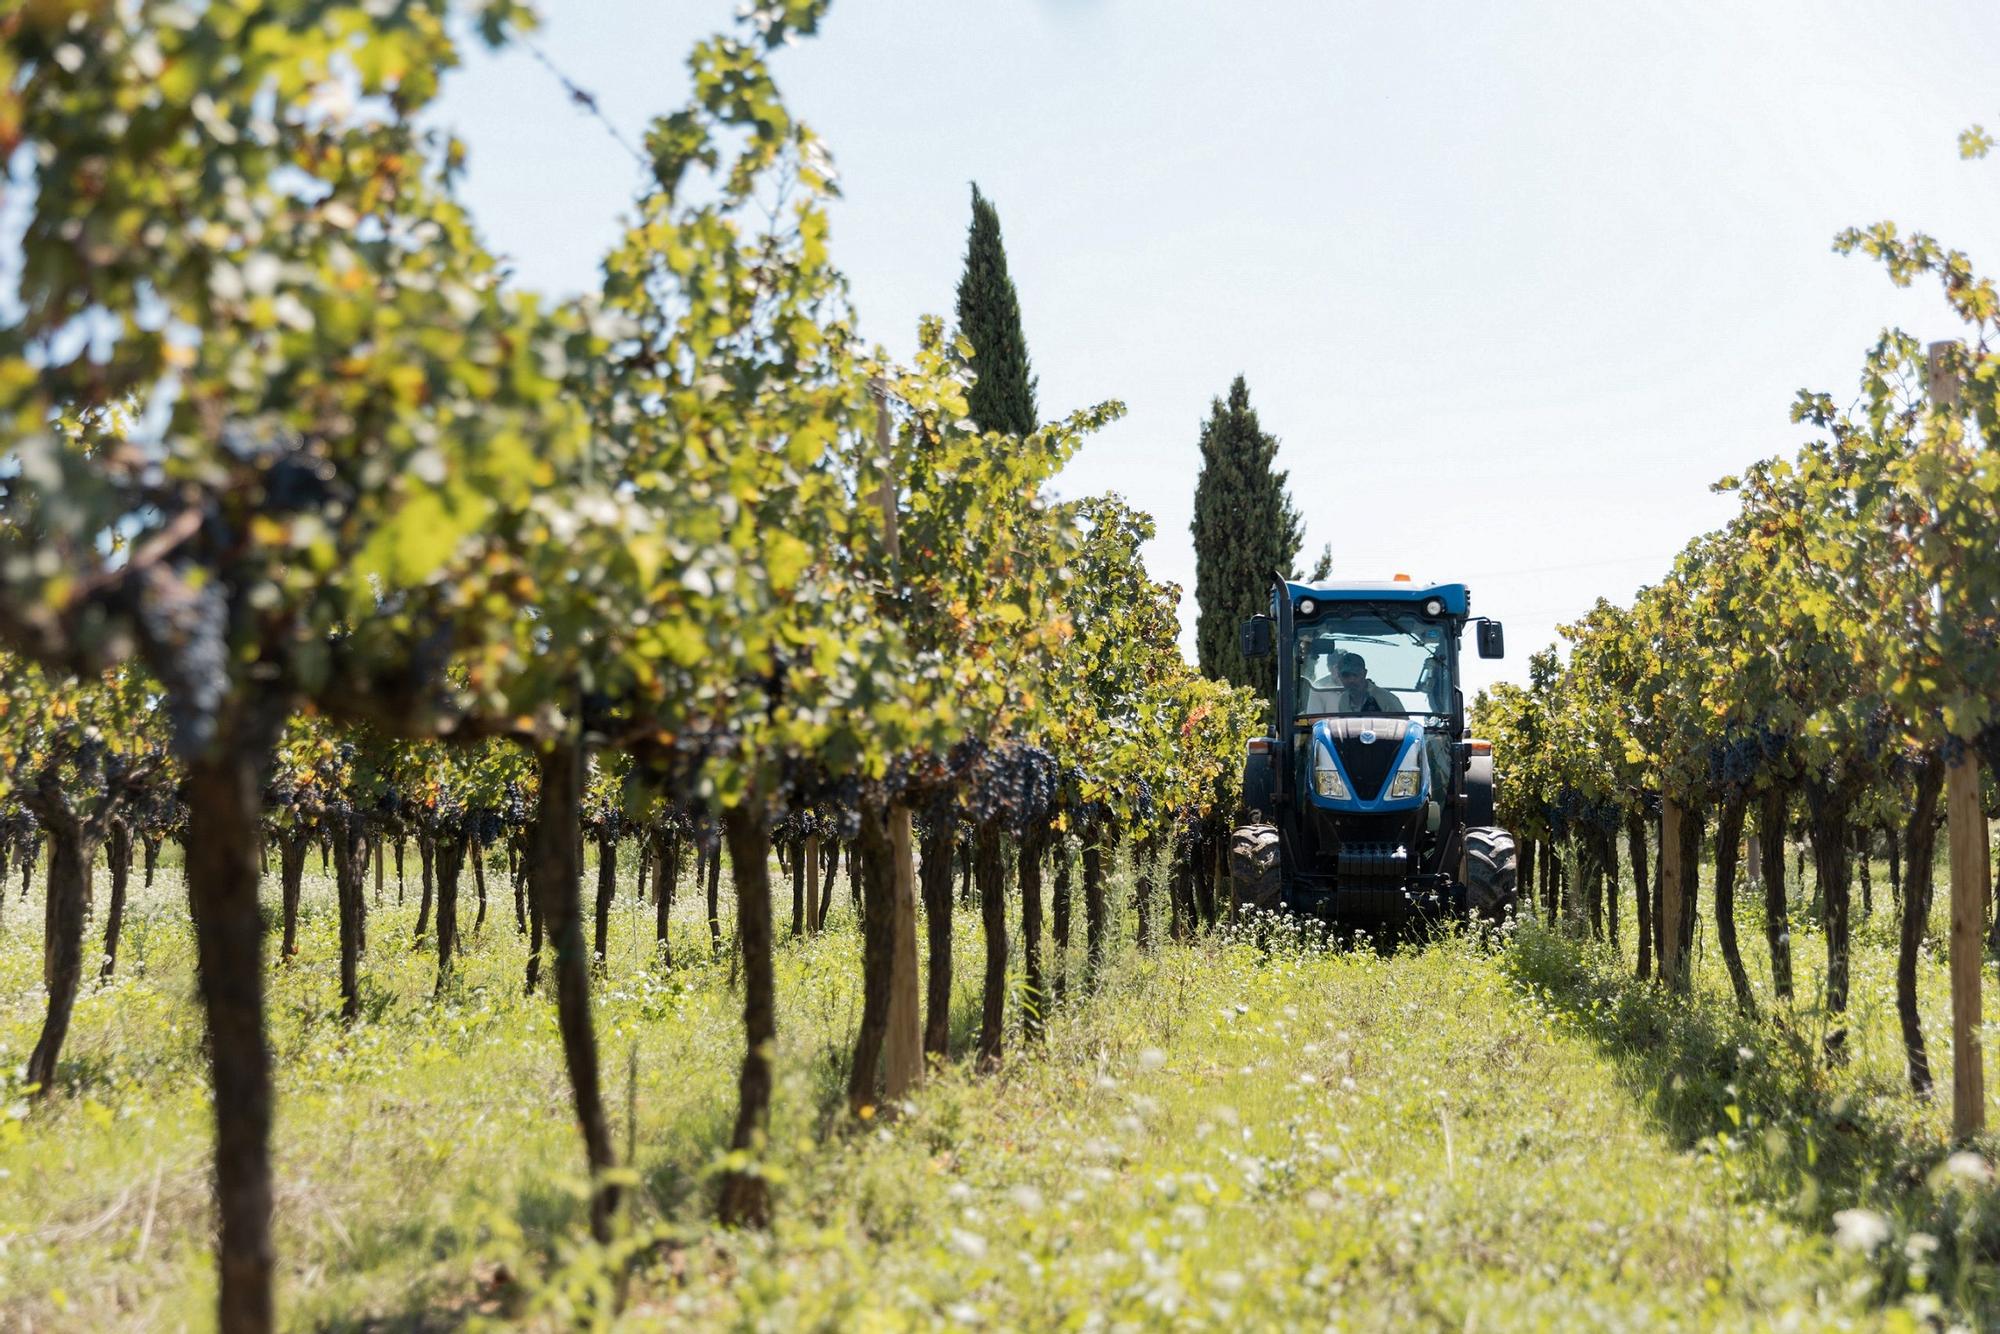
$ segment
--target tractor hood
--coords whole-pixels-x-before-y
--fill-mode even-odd
[[[1417,808],[1429,799],[1430,778],[1423,752],[1424,728],[1415,720],[1359,716],[1321,718],[1312,724],[1305,789],[1312,804],[1320,809],[1356,813],[1402,812]],[[1405,783],[1405,791],[1391,796],[1398,774],[1414,773],[1414,784]]]

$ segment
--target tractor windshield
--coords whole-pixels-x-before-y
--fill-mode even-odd
[[[1294,669],[1296,716],[1303,718],[1339,714],[1409,715],[1430,721],[1450,715],[1452,696],[1448,626],[1413,613],[1357,608],[1333,610],[1298,625]]]

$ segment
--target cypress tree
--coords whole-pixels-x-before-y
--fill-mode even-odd
[[[1274,470],[1278,439],[1262,431],[1242,375],[1232,383],[1227,400],[1215,399],[1200,436],[1202,463],[1196,487],[1192,531],[1196,555],[1197,649],[1200,670],[1211,678],[1270,691],[1269,666],[1252,669],[1239,652],[1238,627],[1245,618],[1268,611],[1270,574],[1275,570],[1292,571],[1302,540],[1302,521],[1286,490],[1287,473]]]
[[[1038,425],[1035,379],[1031,372],[1017,292],[1008,272],[997,209],[972,185],[972,207],[964,269],[957,291],[957,327],[974,349],[973,369],[977,378],[968,396],[969,417],[981,430],[1020,435],[1031,433]]]

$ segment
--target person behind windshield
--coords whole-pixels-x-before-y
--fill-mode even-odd
[[[1376,716],[1401,717],[1406,713],[1393,693],[1378,686],[1368,677],[1365,659],[1352,651],[1341,654],[1338,660],[1339,689],[1335,694],[1333,712],[1345,714],[1363,714]]]

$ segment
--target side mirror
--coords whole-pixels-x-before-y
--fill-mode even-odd
[[[1505,657],[1504,632],[1502,624],[1498,621],[1482,619],[1477,624],[1477,643],[1479,656],[1484,659],[1498,659]]]
[[[1270,616],[1258,615],[1245,620],[1240,627],[1240,648],[1242,656],[1247,660],[1254,661],[1269,657],[1274,653],[1274,624]]]

